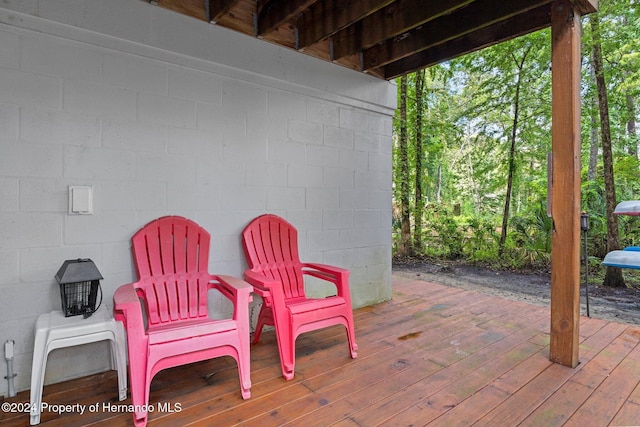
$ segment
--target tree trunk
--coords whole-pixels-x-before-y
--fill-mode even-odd
[[[590,148],[589,161],[587,175],[587,181],[593,181],[596,179],[599,150],[599,141],[598,136],[599,136],[597,120],[598,122],[598,98],[592,98],[593,104],[593,108],[591,109],[590,120],[591,124],[590,139]],[[591,77],[595,83],[595,74],[592,67]]]
[[[399,162],[400,203],[401,219],[401,234],[397,254],[400,256],[406,256],[411,254],[411,241],[409,195],[409,172],[408,149],[407,124],[407,76],[401,77],[400,94],[400,125],[399,148],[400,157]]]
[[[604,175],[607,231],[607,243],[609,251],[620,249],[617,218],[613,213],[617,203],[613,167],[612,146],[609,119],[608,101],[603,68],[598,15],[594,14],[589,17],[593,39],[593,50],[592,59],[596,80],[600,118]],[[613,287],[626,287],[621,268],[607,266],[603,285]]]
[[[415,172],[415,194],[414,217],[414,251],[422,252],[422,235],[423,199],[422,183],[423,179],[423,137],[422,133],[423,111],[423,95],[425,71],[421,70],[416,72],[416,85],[415,89],[416,95],[416,129]]]
[[[519,105],[520,87],[524,63],[530,48],[524,52],[522,59],[515,62],[518,68],[518,72],[516,84],[516,89],[514,103],[514,111],[511,136],[510,138],[511,142],[508,163],[508,177],[506,194],[503,214],[501,236],[499,241],[498,252],[500,256],[503,252],[506,240],[513,183],[516,166],[515,157],[516,137],[518,128],[519,112]]]
[[[627,133],[629,141],[629,145],[627,149],[629,155],[636,157],[638,156],[638,144],[636,132],[635,111],[636,110],[634,97],[630,94],[628,92],[625,96],[626,101],[627,115],[627,121],[626,125],[627,129]]]
[[[442,180],[442,165],[440,164],[438,165],[437,174],[437,179],[436,198],[436,202],[439,204],[441,201]]]

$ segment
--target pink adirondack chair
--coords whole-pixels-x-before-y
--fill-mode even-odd
[[[267,214],[258,217],[248,224],[242,234],[244,248],[249,268],[244,274],[245,279],[254,287],[254,291],[263,298],[263,304],[258,317],[253,343],[258,343],[264,325],[274,326],[276,334],[283,376],[288,380],[293,379],[295,360],[295,340],[302,333],[334,325],[344,325],[346,329],[350,354],[352,358],[357,358],[357,351],[348,278],[350,271],[338,267],[314,263],[303,263],[299,260],[297,230],[287,221],[275,215]],[[308,298],[305,293],[304,282],[305,274],[333,283],[336,287],[337,295],[321,299]]]
[[[252,287],[242,280],[228,276],[208,274],[208,263],[210,234],[193,221],[179,216],[167,216],[155,220],[147,224],[132,237],[132,249],[139,280],[119,287],[114,294],[114,319],[124,322],[128,346],[131,399],[135,411],[133,415],[135,426],[146,426],[150,384],[155,374],[163,369],[222,356],[231,356],[236,360],[239,371],[241,394],[244,399],[250,398],[249,318],[248,311]],[[207,293],[214,288],[233,303],[233,315],[231,319],[214,320],[209,315],[207,305]]]

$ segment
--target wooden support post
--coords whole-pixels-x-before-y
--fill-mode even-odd
[[[579,363],[580,275],[580,97],[580,72],[581,66],[580,43],[580,15],[570,0],[560,0],[552,3],[552,180],[551,210],[553,222],[552,243],[551,300],[550,360],[566,366],[575,367]]]

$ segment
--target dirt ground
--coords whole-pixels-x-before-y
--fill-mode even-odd
[[[510,299],[529,303],[548,306],[550,302],[550,273],[518,273],[506,271],[495,271],[485,268],[462,263],[452,262],[443,263],[417,259],[403,260],[393,259],[393,273],[398,275],[481,292]],[[640,325],[640,290],[632,288],[626,288],[620,289],[597,286],[590,283],[588,291],[589,295],[589,313],[591,317],[632,324]],[[583,282],[581,288],[581,315],[587,316],[585,287]]]

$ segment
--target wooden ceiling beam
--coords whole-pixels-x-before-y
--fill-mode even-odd
[[[219,19],[229,12],[229,11],[237,2],[237,0],[206,0],[208,13],[208,21],[212,23],[216,23]]]
[[[155,0],[158,6],[172,11],[198,19],[206,21],[208,20],[206,13],[206,4],[208,0]]]
[[[597,11],[598,0],[333,0],[153,0],[158,6],[252,36],[257,36],[279,46],[301,50],[309,55],[378,77],[389,79],[550,25],[550,20],[540,18],[540,11],[560,1],[569,3],[582,15]]]
[[[577,11],[582,15],[584,15],[597,12],[598,8],[598,0],[571,0],[571,2]]]
[[[296,22],[296,26],[299,34],[299,41],[298,45],[301,50],[320,41],[324,40],[341,30],[390,4],[396,0],[320,0],[315,3],[298,18]]]
[[[391,63],[377,70],[383,69],[384,78],[390,80],[405,74],[416,71],[465,54],[536,31],[549,26],[550,22],[550,4],[544,4],[537,8],[511,18],[451,40],[410,56]],[[514,32],[514,28],[519,29]]]
[[[315,0],[259,0],[257,3],[257,35],[262,36],[269,32],[286,23],[293,20],[306,9],[317,1]]]
[[[484,0],[475,2],[456,13],[449,14],[395,38],[365,50],[362,56],[362,62],[363,70],[377,68],[440,44],[502,21],[508,20],[517,15],[524,14],[530,10],[543,5],[548,5],[553,0],[512,0],[508,2],[500,1],[499,7],[495,0]],[[466,19],[461,19],[463,14]],[[512,31],[517,27],[513,27]]]
[[[439,17],[452,12],[466,5],[474,3],[474,0],[449,0],[424,2],[423,0],[398,0],[373,14],[336,33],[332,38],[334,46],[334,59],[338,59],[344,56],[352,55],[386,40],[400,35],[414,28]]]

